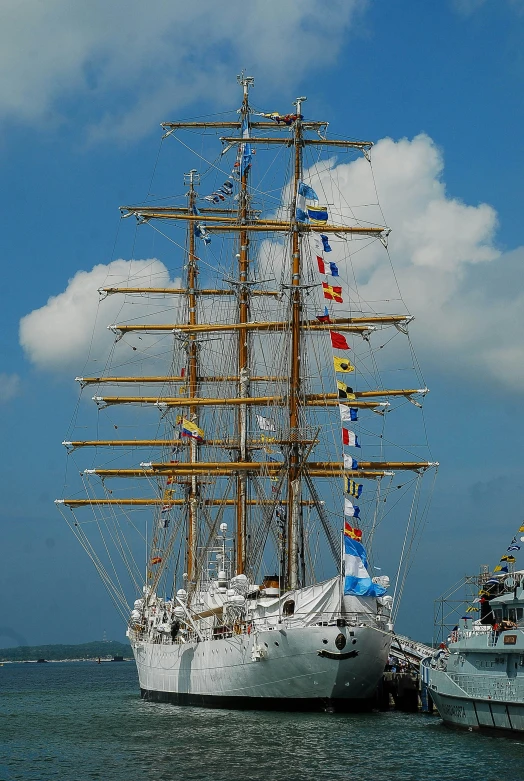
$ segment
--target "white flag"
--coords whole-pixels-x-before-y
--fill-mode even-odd
[[[257,414],[256,416],[259,428],[264,431],[270,431],[275,432],[276,430],[274,423],[269,419]]]
[[[342,423],[343,422],[351,422],[351,410],[349,406],[343,404],[339,404],[340,414]]]
[[[343,456],[344,468],[346,470],[353,470],[358,468],[358,462],[350,455],[344,454]]]
[[[344,503],[344,514],[349,517],[355,517],[355,511],[356,509],[353,504],[349,499],[345,498]]]

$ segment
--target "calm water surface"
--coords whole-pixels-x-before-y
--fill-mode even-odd
[[[441,726],[437,717],[393,713],[357,715],[297,714],[211,710],[145,703],[139,697],[134,663],[64,663],[4,665],[0,670],[0,781],[29,781],[103,779],[107,781],[249,781],[333,781],[341,779],[351,781],[524,781],[524,741],[452,731]]]

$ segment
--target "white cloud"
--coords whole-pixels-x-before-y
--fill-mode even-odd
[[[495,210],[487,204],[469,205],[447,194],[443,178],[443,155],[428,136],[420,135],[411,140],[394,141],[387,138],[378,142],[372,152],[373,168],[381,205],[389,226],[393,228],[389,242],[389,250],[404,301],[417,319],[411,329],[423,363],[431,363],[434,369],[464,376],[483,377],[518,390],[524,386],[524,349],[520,336],[524,327],[523,247],[503,255],[495,244],[497,217]],[[314,187],[330,205],[331,213],[349,224],[351,215],[383,225],[379,208],[359,205],[377,202],[368,164],[363,158],[348,164],[333,162],[317,174],[314,168],[305,173]],[[333,240],[331,259],[338,260],[347,280],[350,264],[356,275],[359,296],[383,311],[403,308],[400,302],[391,302],[395,297],[395,285],[388,256],[378,241],[364,251],[353,254],[363,243]]]
[[[6,76],[0,83],[0,116],[29,122],[44,119],[57,121],[58,99],[81,99],[81,111],[87,112],[92,135],[136,136],[161,119],[169,119],[168,113],[203,97],[210,100],[238,99],[233,78],[243,64],[269,88],[277,77],[280,86],[291,86],[310,67],[312,51],[322,52],[322,60],[326,65],[334,61],[357,14],[367,6],[369,0],[332,0],[327,4],[319,4],[317,0],[283,3],[278,0],[234,0],[227,4],[206,0],[190,3],[180,0],[155,0],[147,5],[136,0],[92,0],[86,3],[72,3],[68,0],[3,0],[0,32],[0,68]],[[102,106],[110,104],[112,109],[106,114]]]
[[[16,374],[12,374],[0,373],[0,403],[6,403],[16,396],[18,393],[20,385],[20,377]]]
[[[100,304],[98,289],[102,287],[131,286],[178,287],[181,280],[170,280],[167,268],[157,259],[127,261],[120,259],[106,265],[97,265],[90,271],[78,271],[63,292],[50,298],[44,306],[31,312],[20,320],[20,343],[32,363],[42,369],[72,371],[80,372],[87,362],[91,360],[102,367],[115,340],[114,334],[108,330],[107,325],[127,320],[131,307],[134,319],[147,316],[148,322],[162,322],[166,316],[161,310],[166,306],[157,300],[152,308],[145,300],[134,297],[132,303],[126,303],[122,295],[111,295]],[[144,335],[139,353],[145,354],[152,340]],[[130,342],[136,342],[137,337],[130,337]]]
[[[468,16],[472,14],[486,4],[487,0],[452,0],[452,5],[456,11],[463,15]]]
[[[518,390],[524,386],[524,348],[519,337],[524,328],[523,248],[502,254],[495,245],[497,214],[488,204],[468,205],[448,194],[443,181],[443,155],[428,136],[420,135],[410,140],[382,139],[373,149],[373,170],[387,224],[393,228],[388,247],[404,301],[416,320],[411,331],[423,364],[438,372],[477,378],[482,377]],[[112,337],[105,324],[146,315],[149,322],[166,321],[158,300],[152,310],[135,300],[132,310],[120,312],[121,296],[105,301],[90,342],[98,305],[96,289],[111,280],[154,276],[156,285],[170,284],[168,272],[160,261],[118,261],[106,266],[96,266],[91,272],[78,272],[63,292],[21,320],[20,340],[30,359],[39,367],[80,369],[91,346],[92,356],[101,361],[112,345]],[[356,218],[383,225],[377,201],[367,160],[362,159],[337,165],[335,159],[322,164],[322,170],[310,169],[304,176],[330,205],[332,218],[350,223]],[[406,311],[399,300],[387,253],[377,240],[362,252],[363,241],[344,242],[333,237],[331,260],[338,262],[343,279],[351,280],[354,271],[358,296],[379,311]],[[282,247],[261,244],[259,274],[280,279]],[[261,303],[255,303],[256,316],[261,316]]]

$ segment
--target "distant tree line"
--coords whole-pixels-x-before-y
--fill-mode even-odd
[[[22,646],[0,649],[0,662],[9,661],[32,661],[40,659],[45,659],[51,661],[73,659],[94,659],[107,657],[120,656],[127,658],[132,658],[131,646],[127,643],[122,643],[115,641],[96,641],[87,643],[71,645],[65,644],[30,646]]]

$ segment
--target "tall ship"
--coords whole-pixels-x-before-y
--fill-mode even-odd
[[[100,291],[99,320],[109,304],[117,319],[107,324],[114,337],[104,368],[77,379],[83,395],[99,409],[95,438],[85,439],[89,406],[81,399],[65,445],[77,468],[68,468],[70,496],[56,501],[66,520],[89,555],[127,625],[127,633],[136,661],[142,697],[148,700],[214,707],[348,710],[369,707],[387,661],[397,607],[428,506],[421,479],[436,463],[393,443],[403,420],[420,409],[427,393],[408,337],[411,319],[396,288],[366,303],[362,275],[369,276],[374,262],[365,252],[387,252],[389,230],[375,195],[370,211],[366,193],[349,202],[335,155],[340,155],[374,186],[370,142],[327,137],[328,123],[304,117],[305,97],[296,98],[290,113],[271,112],[251,105],[253,78],[239,75],[242,98],[240,109],[189,121],[163,123],[163,144],[176,149],[185,167],[183,195],[161,197],[150,193],[144,203],[119,207],[126,227],[136,223],[134,243],[147,234],[155,239],[149,261],[110,264],[111,275]],[[398,525],[394,537],[398,563],[393,586],[379,567],[374,540],[393,517]],[[157,162],[155,183],[173,192],[173,171]],[[170,270],[152,255],[161,248],[173,258]],[[408,378],[401,388],[387,382],[386,376]],[[391,346],[393,358],[382,360]],[[397,415],[397,426],[385,427]]]
[[[475,596],[451,631],[446,642],[442,642],[433,655],[423,660],[421,668],[422,680],[427,687],[443,721],[450,726],[495,733],[522,735],[524,731],[524,570],[516,569],[516,552],[520,550],[524,537],[518,539],[517,534],[524,532],[523,523],[492,573],[487,568],[475,579],[477,588]]]

